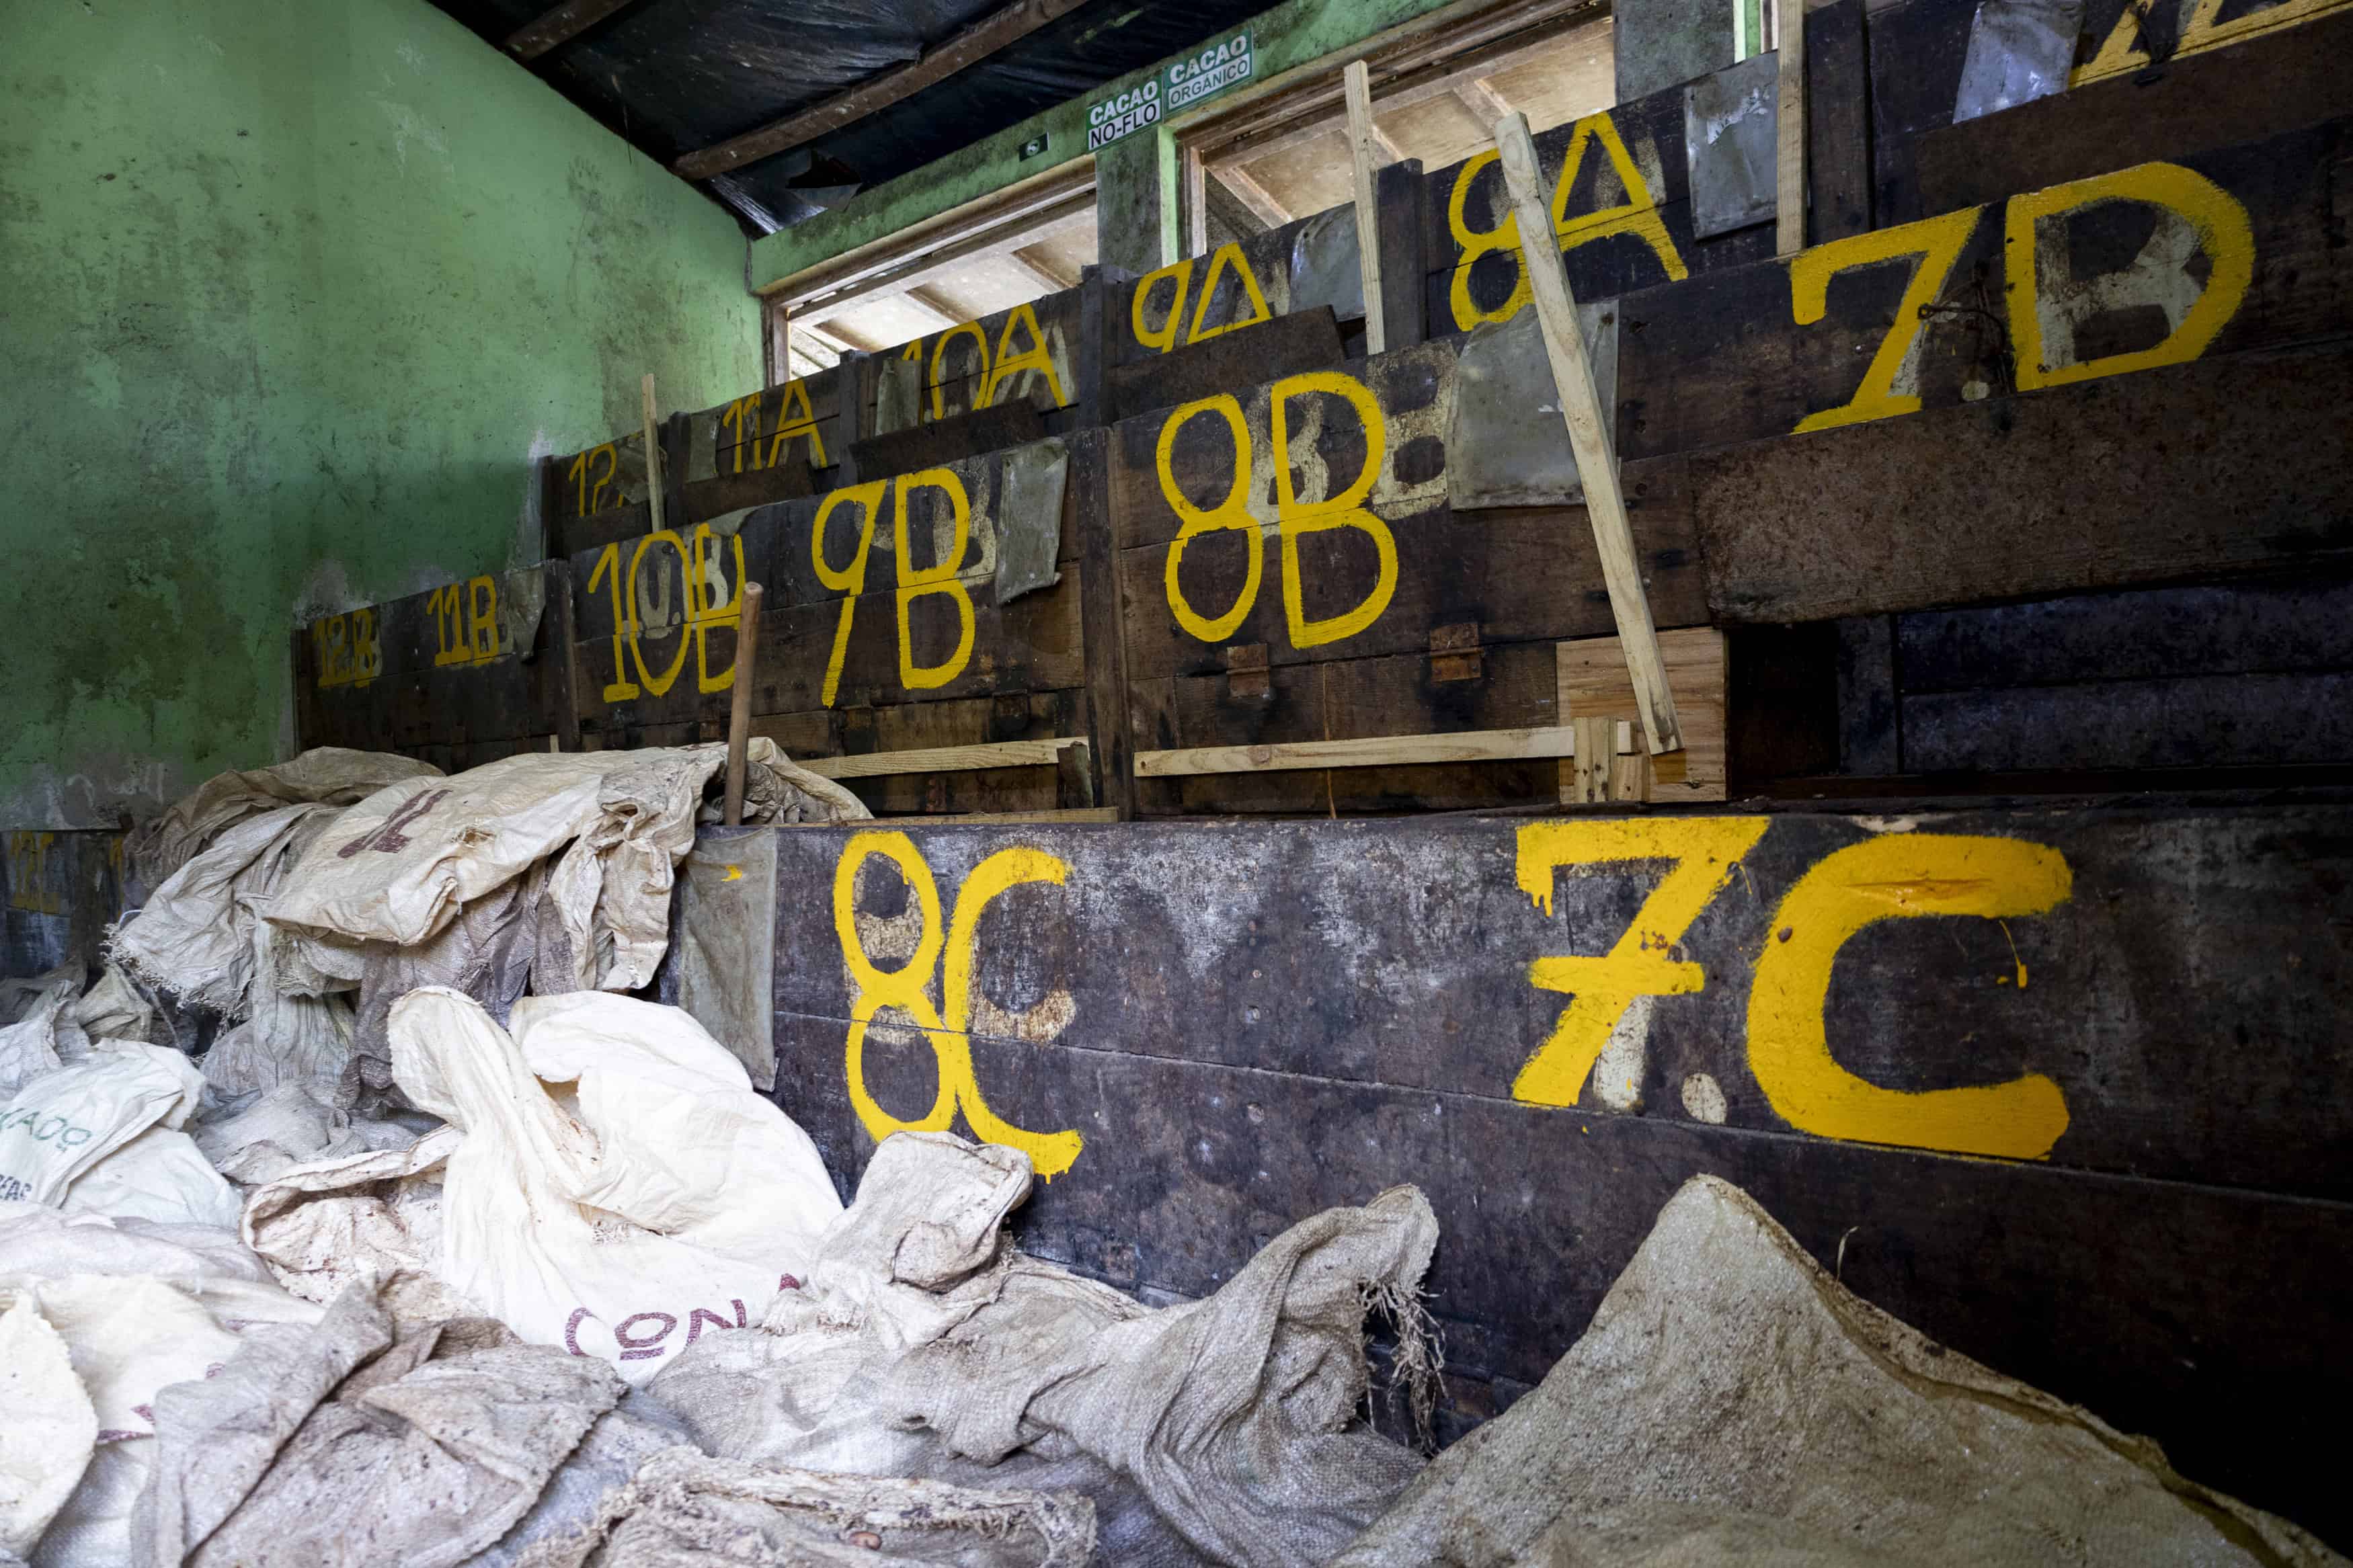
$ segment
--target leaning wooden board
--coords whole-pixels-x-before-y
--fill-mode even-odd
[[[1425,1188],[1444,1226],[1430,1303],[1445,1324],[1457,1420],[1486,1415],[1566,1350],[1675,1184],[1704,1170],[1743,1184],[1863,1295],[1957,1348],[2162,1440],[2183,1470],[2343,1539],[2353,1520],[2326,1447],[2308,1440],[2353,1394],[2353,1367],[2333,1347],[2353,1300],[2353,1065],[2339,1047],[2351,1005],[2333,981],[2353,959],[2353,809],[2329,807],[1850,815],[1711,813],[1604,819],[775,830],[780,895],[775,975],[780,1102],[814,1137],[846,1194],[878,1137],[899,1126],[989,1127],[1049,1173],[1021,1220],[1025,1245],[1129,1288],[1205,1295],[1286,1224],[1405,1181]],[[938,968],[971,961],[965,1014],[944,1017]],[[937,947],[952,917],[970,953]]]

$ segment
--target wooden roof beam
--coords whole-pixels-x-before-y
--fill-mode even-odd
[[[874,77],[815,105],[731,140],[685,154],[672,163],[673,172],[689,180],[705,180],[805,144],[902,100],[1026,37],[1076,8],[1083,0],[1016,0],[987,15],[913,61]]]
[[[1236,162],[1209,166],[1209,176],[1224,185],[1236,199],[1271,227],[1279,226],[1291,221],[1293,215],[1259,182]]]
[[[529,61],[551,50],[632,4],[634,0],[565,0],[510,36],[501,46],[519,60]]]

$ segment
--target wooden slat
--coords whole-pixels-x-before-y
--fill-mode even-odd
[[[1065,751],[1087,749],[1087,739],[1072,738],[1001,742],[965,746],[845,756],[797,759],[795,764],[826,778],[838,779],[977,770],[998,767],[1056,764]]]
[[[2353,398],[2353,352],[2238,357],[2206,361],[1637,466],[1642,474],[1685,464],[1716,623],[1791,623],[2239,574],[2342,568],[2353,545],[2353,464],[2347,463],[2342,411]]]
[[[1726,652],[1724,633],[1707,626],[1664,631],[1658,635],[1662,656],[1676,695],[1685,750],[1678,756],[1683,777],[1674,778],[1674,763],[1653,771],[1645,798],[1654,801],[1721,801],[1726,798]],[[1606,637],[1562,642],[1556,646],[1556,710],[1564,723],[1589,718],[1640,721],[1634,692],[1617,638]],[[1571,800],[1569,769],[1563,767],[1563,801]]]
[[[893,827],[911,826],[982,826],[1105,823],[1121,820],[1116,807],[1096,806],[1024,811],[901,816],[895,815],[876,819]],[[839,826],[827,823],[801,823],[777,826],[786,826],[824,827]]]
[[[503,47],[520,60],[531,61],[630,5],[633,0],[567,0],[547,11],[504,40]]]
[[[1172,777],[1215,773],[1250,773],[1335,767],[1361,767],[1567,757],[1575,752],[1572,732],[1567,726],[1258,745],[1211,747],[1137,752],[1134,771],[1141,777]]]
[[[1499,153],[1518,221],[1526,271],[1583,489],[1612,611],[1638,700],[1649,751],[1655,755],[1682,747],[1673,699],[1665,675],[1620,484],[1614,447],[1615,409],[1603,409],[1563,262],[1556,248],[1531,132],[1524,115],[1514,114],[1495,125]]]
[[[873,78],[814,106],[716,145],[689,153],[673,162],[673,172],[690,180],[704,180],[794,148],[898,102],[1026,37],[1076,8],[1082,0],[1018,0],[987,16],[913,62]]]
[[[1777,135],[1777,255],[1788,257],[1804,248],[1806,241],[1806,190],[1805,0],[1776,0],[1778,72]]]
[[[1382,163],[1396,160],[1383,155],[1372,110],[1367,66],[1360,58],[1345,67],[1345,82],[1353,181],[1355,225],[1357,236],[1362,294],[1365,303],[1366,353],[1383,353],[1387,346],[1381,268],[1381,245],[1375,193],[1376,174]]]

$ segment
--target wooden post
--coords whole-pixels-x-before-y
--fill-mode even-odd
[[[1681,749],[1680,730],[1634,548],[1614,450],[1614,412],[1601,406],[1562,256],[1557,247],[1525,115],[1515,112],[1497,121],[1494,130],[1502,165],[1517,219],[1525,268],[1584,493],[1618,634],[1622,646],[1650,752],[1654,754]]]
[[[1428,342],[1429,334],[1424,291],[1429,269],[1426,249],[1427,226],[1425,205],[1428,186],[1419,161],[1409,159],[1388,164],[1380,170],[1376,180],[1379,237],[1383,344],[1390,352]]]
[[[745,780],[754,675],[764,589],[756,583],[744,583],[741,591],[736,636],[724,790],[724,825],[740,826]]]
[[[1360,59],[1349,63],[1344,74],[1354,178],[1354,207],[1366,316],[1366,350],[1369,356],[1386,352],[1385,313],[1381,280],[1381,245],[1376,194],[1376,174],[1382,162],[1377,149],[1370,100],[1368,67]]]
[[[1776,6],[1778,71],[1777,137],[1777,256],[1791,256],[1804,248],[1806,230],[1805,0],[1770,0]]]
[[[652,532],[660,532],[665,527],[660,465],[660,450],[658,436],[654,376],[649,372],[643,376],[641,384],[643,440],[648,500]]]
[[[1208,253],[1206,161],[1198,145],[1186,145],[1179,148],[1183,216],[1186,237],[1184,254],[1188,257],[1199,257]]]

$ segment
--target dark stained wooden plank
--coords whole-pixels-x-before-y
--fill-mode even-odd
[[[1901,704],[1904,770],[1915,773],[2181,768],[2221,762],[2244,766],[2353,762],[2353,671],[2211,674],[1905,695]]]
[[[1082,599],[1082,655],[1087,691],[1086,732],[1091,740],[1096,803],[1116,808],[1124,818],[1134,816],[1136,795],[1131,763],[1134,748],[1129,720],[1131,695],[1117,594],[1116,523],[1109,479],[1110,432],[1098,426],[1073,437],[1065,500],[1066,519],[1077,534],[1085,581],[1101,586]]]
[[[1309,229],[1353,234],[1353,219],[1345,207],[1311,215],[1218,247],[1207,256],[1186,258],[1138,279],[1124,278],[1112,287],[1105,302],[1111,368],[1117,369],[1209,344],[1237,328],[1284,316],[1325,301],[1294,298],[1293,256]]]
[[[36,827],[0,831],[0,978],[28,978],[77,963],[94,980],[103,962],[108,929],[123,915],[127,899],[136,893],[125,861],[123,832],[102,830],[57,830]]]
[[[865,437],[850,450],[855,471],[878,475],[911,472],[968,457],[1041,439],[1047,432],[1040,410],[1028,400],[1010,400],[942,419],[927,421],[906,429]]]
[[[1381,167],[1376,174],[1376,202],[1379,236],[1386,347],[1391,351],[1416,345],[1430,336],[1424,280],[1430,268],[1427,246],[1429,186],[1419,160],[1409,159]]]
[[[1819,244],[1867,231],[1872,225],[1873,171],[1870,135],[1869,75],[1864,0],[1832,0],[1832,4],[1806,9],[1805,23],[1807,178],[1810,198],[1807,233],[1810,243]],[[1933,204],[1931,210],[1970,205],[1967,200]]]
[[[1868,15],[1868,58],[1874,174],[1873,212],[1880,226],[1915,220],[1941,209],[1923,205],[1913,160],[1921,137],[1950,124],[1977,6],[1976,0],[1910,0],[1905,4],[1876,8]]]
[[[1545,726],[1557,723],[1556,644],[1545,641],[1483,646],[1478,650],[1476,676],[1460,676],[1462,658],[1442,667],[1427,653],[1271,667],[1261,679],[1238,683],[1228,675],[1171,677],[1138,685],[1132,716],[1138,750],[1279,742]],[[1339,769],[1138,781],[1149,815],[1379,813],[1523,805],[1557,800],[1558,763],[1540,760],[1491,763]]]
[[[1697,814],[1639,818],[1631,838],[1604,839],[1589,816],[1543,828],[1544,818],[1135,826],[1099,837],[1068,827],[923,841],[943,890],[1016,836],[1070,861],[1064,884],[1012,891],[978,928],[976,986],[1010,1012],[1055,985],[1071,992],[1070,1045],[1511,1101],[1569,1001],[1530,982],[1529,963],[1548,953],[1608,953],[1679,854],[1700,855],[1696,903],[1642,917],[1704,971],[1701,988],[1647,1004],[1641,1047],[1572,1085],[1577,1115],[1705,1122],[1713,1100],[1684,1101],[1683,1080],[1705,1072],[1724,1097],[1725,1125],[1820,1138],[2045,1150],[2057,1166],[2344,1199],[2353,1193],[2353,1100],[2336,1091],[2353,1069],[2337,1046],[2342,1001],[2327,984],[2353,942],[2346,806],[1947,813],[1891,830],[1885,816]],[[1837,922],[1821,892],[1871,878],[1887,858],[1970,864],[1991,917],[1881,918],[1830,952],[1777,939],[1800,919]],[[1806,1071],[1780,1054],[1781,1013],[1757,1003],[1759,964],[1771,963],[1774,988],[1834,972],[1827,1001],[1788,1016],[1826,1027],[1837,1068],[1908,1098],[1844,1117],[1786,1091]],[[824,900],[778,935],[779,1010],[846,1018],[846,981]],[[2066,1111],[1957,1112],[1941,1130],[1905,1133],[1896,1117],[1927,1089],[2018,1081],[2043,1074]],[[843,837],[794,851],[792,887],[830,886]],[[1543,905],[1521,886],[1521,863],[1559,866]],[[884,914],[895,879],[876,864],[861,882]],[[1418,978],[1358,983],[1402,963]]]
[[[1110,399],[1113,420],[1121,420],[1258,384],[1279,376],[1339,365],[1345,360],[1336,322],[1328,305],[1280,317],[1232,331],[1154,358],[1136,360],[1113,368],[1109,374]]]
[[[1061,584],[999,607],[988,582],[971,586],[975,632],[971,650],[958,672],[937,687],[911,689],[902,683],[893,592],[871,587],[858,597],[840,665],[834,706],[848,707],[934,701],[977,695],[1073,689],[1084,685],[1080,618],[1083,569],[1071,563]],[[698,657],[693,634],[675,627],[669,637],[639,636],[647,671],[625,637],[619,653],[637,695],[607,700],[615,677],[616,655],[608,611],[575,647],[575,700],[584,729],[628,729],[700,721],[723,723],[728,698],[724,675],[733,668],[733,630],[726,623],[709,626]],[[822,710],[826,675],[842,620],[841,599],[786,605],[764,613],[753,711],[762,716]],[[930,595],[911,605],[912,657],[920,668],[949,665],[959,633],[957,613],[945,596]],[[661,692],[644,676],[659,679],[674,669]],[[712,689],[702,691],[706,668]]]
[[[2286,568],[2342,572],[2353,555],[2353,472],[2343,440],[2342,410],[2353,394],[2353,353],[2337,351],[2291,356],[2215,360],[1689,458],[1692,497],[1715,619],[1749,622],[1809,620]]]
[[[2234,673],[2353,669],[2353,579],[2300,576],[2103,594],[1896,617],[1894,632],[1906,694]]]

